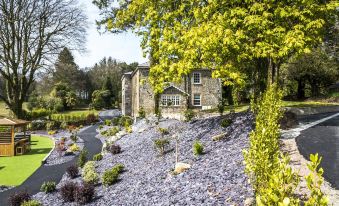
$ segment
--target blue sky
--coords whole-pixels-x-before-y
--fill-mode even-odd
[[[97,7],[92,4],[92,0],[80,0],[81,3],[88,17],[88,28],[87,41],[86,46],[87,52],[80,54],[74,51],[75,60],[78,65],[82,68],[86,67],[90,67],[100,60],[104,57],[109,57],[110,56],[118,60],[128,62],[126,63],[137,62],[142,63],[147,61],[143,56],[142,51],[140,47],[140,38],[131,32],[129,32],[118,34],[113,34],[109,33],[101,34],[96,30],[95,20],[99,18],[99,11]]]

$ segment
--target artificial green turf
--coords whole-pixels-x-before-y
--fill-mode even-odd
[[[30,152],[20,156],[8,157],[0,157],[0,185],[15,186],[20,185],[41,166],[41,163],[45,156],[49,153],[53,146],[53,141],[46,137],[36,136],[32,136],[32,146]]]

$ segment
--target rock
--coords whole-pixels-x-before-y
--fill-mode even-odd
[[[222,134],[216,135],[212,137],[212,140],[215,141],[219,141],[225,138],[227,134],[228,133],[224,133]]]
[[[191,165],[189,164],[184,163],[180,162],[179,162],[175,165],[175,169],[174,172],[179,174],[186,171],[186,170],[190,169]]]
[[[248,197],[250,198],[246,198],[244,202],[244,206],[254,206],[255,204],[255,199],[252,197]]]
[[[285,111],[283,116],[281,120],[280,121],[280,128],[285,130],[288,129],[296,127],[299,123],[297,117],[298,116],[294,113],[289,111]]]

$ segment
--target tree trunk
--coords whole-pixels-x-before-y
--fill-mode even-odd
[[[305,99],[305,82],[302,80],[298,80],[297,96],[298,99],[300,100]]]

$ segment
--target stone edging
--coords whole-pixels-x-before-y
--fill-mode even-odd
[[[55,149],[56,145],[56,142],[54,138],[49,135],[38,135],[41,136],[46,137],[51,139],[54,143],[53,147],[50,151],[41,162],[41,165],[44,165],[46,162],[48,158],[52,153]]]
[[[299,116],[308,115],[324,113],[337,112],[339,112],[339,106],[320,106],[318,107],[299,107],[301,108],[293,107],[285,107],[287,111],[294,113]]]

